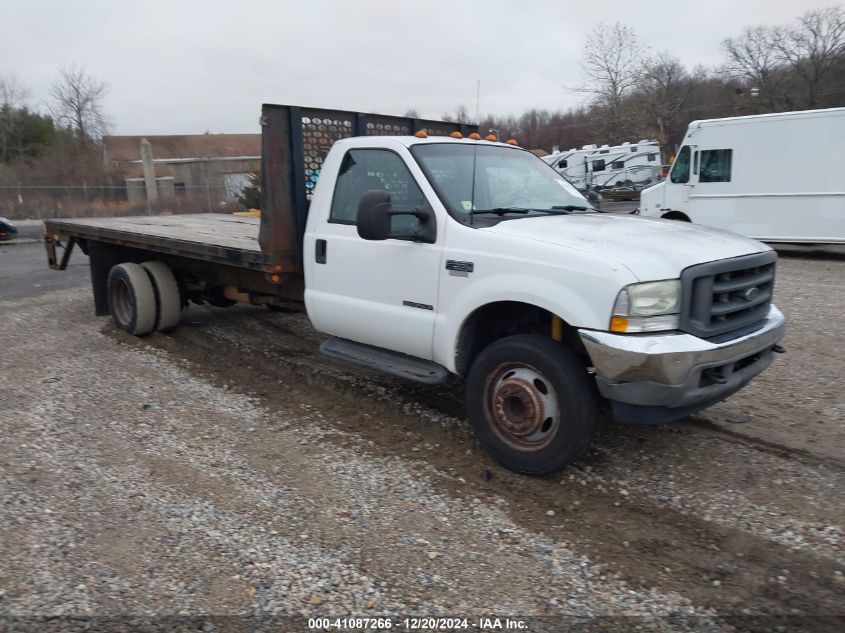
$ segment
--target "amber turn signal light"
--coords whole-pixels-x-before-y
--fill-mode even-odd
[[[610,324],[610,330],[614,332],[626,332],[628,328],[628,320],[626,317],[616,316],[612,316]]]

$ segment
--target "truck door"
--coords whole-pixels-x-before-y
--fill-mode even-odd
[[[697,181],[697,164],[698,154],[696,146],[685,145],[680,150],[670,172],[665,189],[663,211],[673,210],[688,213],[689,199],[690,194]]]
[[[442,238],[440,229],[435,244],[394,239],[371,241],[360,238],[357,232],[356,219],[359,201],[366,191],[380,189],[390,192],[392,205],[419,207],[424,200],[420,186],[405,161],[395,150],[376,148],[348,149],[341,161],[333,197],[322,221],[309,221],[309,231],[305,251],[307,269],[306,304],[309,317],[317,330],[336,336],[431,360]],[[396,216],[393,228],[400,230],[419,220],[411,216]]]

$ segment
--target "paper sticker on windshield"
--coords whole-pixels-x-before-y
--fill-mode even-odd
[[[464,200],[460,202],[464,211],[470,211],[473,207],[472,201],[466,200]]]
[[[568,181],[562,180],[556,180],[559,185],[566,191],[572,195],[579,196],[577,197],[582,197],[582,194],[572,185]]]

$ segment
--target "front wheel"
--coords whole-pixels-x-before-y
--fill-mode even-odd
[[[685,214],[681,212],[677,211],[671,211],[662,215],[662,219],[666,219],[679,221],[686,222],[691,222],[690,218]]]
[[[495,342],[481,352],[471,367],[466,384],[466,402],[468,417],[481,445],[504,467],[527,474],[543,474],[559,470],[585,454],[589,449],[598,413],[596,391],[582,363],[564,346],[543,336],[522,334],[507,337]]]

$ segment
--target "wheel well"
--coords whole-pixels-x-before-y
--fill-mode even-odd
[[[677,211],[670,211],[660,216],[664,219],[676,220],[680,221],[691,222],[690,218],[685,214],[681,212]]]
[[[459,374],[466,375],[474,359],[485,347],[499,339],[512,335],[532,333],[551,337],[552,331],[553,313],[545,309],[527,303],[505,301],[488,304],[477,309],[466,319],[459,336],[456,352],[456,368]],[[579,356],[586,358],[586,353],[574,327],[562,320],[562,342]]]

